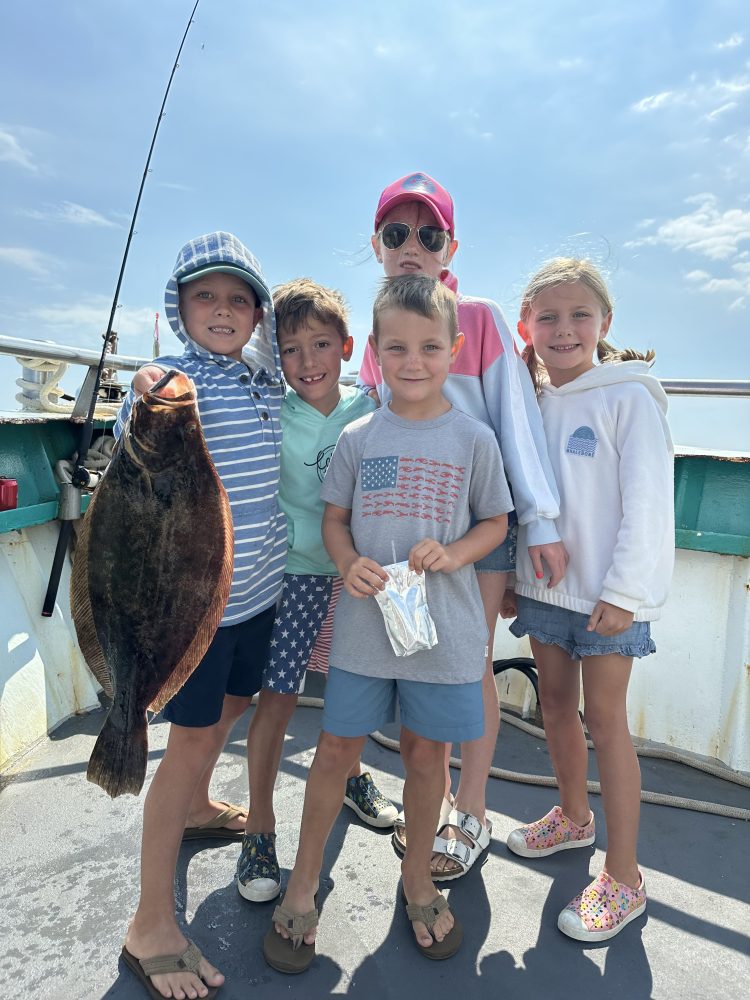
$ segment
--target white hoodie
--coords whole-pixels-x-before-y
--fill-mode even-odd
[[[633,612],[637,621],[656,620],[667,595],[674,559],[673,445],[666,420],[667,398],[657,379],[648,374],[648,364],[641,361],[600,364],[562,387],[544,386],[539,399],[550,458],[560,493],[561,514],[556,524],[570,557],[565,578],[552,590],[535,578],[522,525],[519,536],[516,591],[521,595],[589,615],[599,600]]]

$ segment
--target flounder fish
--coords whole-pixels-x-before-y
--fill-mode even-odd
[[[71,585],[71,606],[81,651],[113,703],[90,758],[86,777],[114,797],[124,793],[138,794],[144,783],[147,761],[147,709],[157,712],[176,694],[203,657],[218,628],[229,595],[233,570],[233,528],[229,501],[210,456],[201,428],[194,385],[185,374],[171,370],[135,403],[110,464],[93,497],[83,521],[74,558]]]

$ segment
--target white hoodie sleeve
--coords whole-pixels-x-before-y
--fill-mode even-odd
[[[645,386],[630,382],[615,398],[608,398],[609,417],[613,422],[616,446],[619,454],[619,480],[622,503],[621,519],[611,563],[602,585],[601,600],[634,613],[643,605],[659,608],[666,598],[674,560],[674,518],[673,451],[667,425],[653,398]]]

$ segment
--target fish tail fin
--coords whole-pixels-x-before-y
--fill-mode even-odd
[[[87,779],[98,785],[113,798],[126,793],[138,795],[144,783],[146,772],[148,752],[147,733],[145,715],[141,724],[135,727],[125,738],[122,727],[114,725],[110,713],[98,737],[90,758],[87,770]]]

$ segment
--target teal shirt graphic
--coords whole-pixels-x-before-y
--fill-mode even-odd
[[[339,436],[344,427],[375,409],[375,401],[352,386],[341,386],[341,401],[327,417],[302,400],[294,390],[289,388],[281,409],[282,440],[279,503],[287,517],[288,537],[286,573],[337,576],[337,571],[322,542],[321,525],[325,504],[320,497],[320,489]]]

